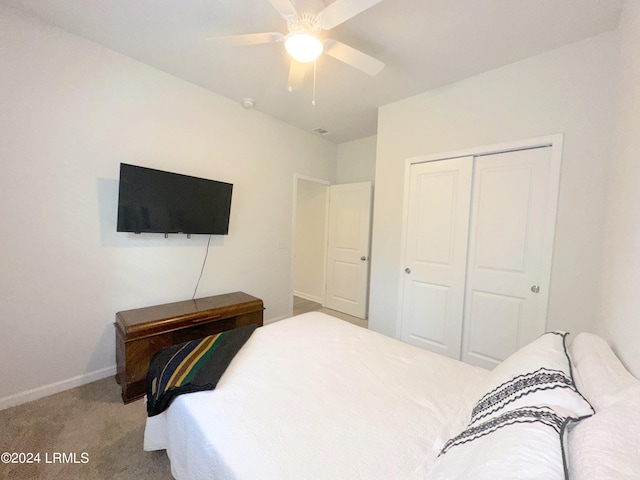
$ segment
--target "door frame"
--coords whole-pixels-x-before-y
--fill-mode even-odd
[[[295,281],[295,253],[296,245],[295,241],[296,235],[296,227],[298,192],[298,181],[302,180],[323,185],[328,189],[331,185],[330,181],[322,179],[294,173],[293,180],[292,217],[290,260],[290,293],[291,311],[293,311],[293,301]],[[322,262],[323,266],[322,279],[322,306],[325,307],[326,295],[326,273],[327,251],[326,247],[328,236],[328,208],[329,196],[327,193],[325,203],[325,223],[323,244],[324,246],[322,254],[323,258]]]
[[[403,195],[403,205],[401,243],[401,248],[399,262],[398,302],[396,311],[395,332],[395,338],[400,339],[402,330],[402,318],[404,299],[404,278],[403,271],[405,266],[409,199],[409,190],[411,170],[411,166],[415,164],[471,156],[475,157],[528,149],[544,147],[551,147],[551,164],[548,202],[548,213],[555,221],[557,213],[557,206],[559,193],[560,175],[564,135],[561,133],[519,140],[496,144],[480,146],[466,149],[406,158],[405,165]],[[553,250],[555,235],[555,229],[551,232],[545,232],[544,244],[543,249],[545,256],[551,260],[541,273],[541,276],[550,280],[553,261]],[[544,309],[548,312],[548,301]]]

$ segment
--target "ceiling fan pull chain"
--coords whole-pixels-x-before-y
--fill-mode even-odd
[[[317,64],[317,60],[314,60],[313,82],[313,87],[312,105],[315,106],[316,104],[315,98],[316,90],[316,78]]]

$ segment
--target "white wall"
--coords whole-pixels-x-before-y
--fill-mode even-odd
[[[607,207],[607,219],[605,224],[604,273],[599,309],[595,324],[595,331],[606,337],[626,365],[636,376],[640,377],[640,282],[640,215],[638,211],[640,204],[640,48],[640,2],[631,0],[626,2],[622,15],[619,29],[620,37],[620,79],[617,85],[618,105],[617,117],[614,126],[614,139]]]
[[[565,134],[550,297],[548,329],[589,330],[594,319],[595,300],[599,285],[605,176],[609,155],[615,76],[617,36],[615,32],[586,40],[382,107],[379,111],[376,169],[376,196],[374,211],[372,264],[369,325],[372,329],[394,336],[398,311],[398,287],[402,269],[400,240],[405,158],[464,149],[559,133]]]
[[[338,145],[337,156],[337,162],[336,183],[340,184],[364,182],[368,181],[373,183],[375,178],[376,147],[377,141],[377,136],[371,136]]]
[[[335,180],[336,145],[254,111],[246,111],[234,102],[101,47],[0,7],[0,223],[2,231],[0,254],[0,323],[3,331],[0,337],[0,408],[115,373],[113,318],[116,311],[191,298],[205,255],[207,236],[175,236],[123,234],[115,232],[119,163],[126,162],[234,183],[229,236],[214,236],[198,296],[241,290],[264,299],[266,321],[287,316],[291,311],[291,261],[293,173]]]
[[[294,294],[315,302],[324,303],[324,277],[327,216],[327,207],[328,185],[303,179],[298,179],[294,241]]]

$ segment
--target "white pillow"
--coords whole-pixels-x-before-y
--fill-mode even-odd
[[[576,384],[579,390],[591,404],[597,412],[617,401],[619,393],[626,388],[640,385],[640,381],[634,377],[628,372],[603,338],[591,333],[581,333],[576,336],[570,347],[571,358],[574,366],[574,373]]]
[[[571,344],[570,351],[574,366],[576,385],[594,407],[596,414],[568,430],[568,462],[571,480],[628,480],[640,478],[640,452],[637,447],[640,443],[640,381],[631,375],[616,356],[605,340],[596,335],[588,333],[580,333]]]
[[[584,420],[568,431],[568,455],[569,477],[573,480],[637,480],[640,476],[640,385],[618,392],[617,399],[591,417]]]
[[[475,387],[475,398],[480,398],[468,414],[468,427],[446,443],[428,475],[428,479],[537,479],[563,479],[566,475],[566,466],[563,451],[564,429],[571,419],[579,419],[593,414],[593,409],[577,390],[572,374],[572,369],[565,342],[566,333],[550,331],[512,355],[499,365]]]

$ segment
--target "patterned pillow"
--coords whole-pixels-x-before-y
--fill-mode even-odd
[[[479,399],[472,411],[469,420],[471,424],[489,419],[504,412],[523,406],[541,406],[550,405],[564,408],[574,419],[594,414],[592,407],[578,391],[573,376],[572,368],[566,347],[566,332],[548,332],[516,352],[496,367],[476,388],[470,397]]]
[[[469,428],[449,441],[426,476],[427,480],[565,480],[563,455],[559,440],[565,425],[565,419],[551,408],[545,407],[524,407],[501,414],[484,424]]]
[[[481,423],[472,424],[461,433],[451,439],[446,443],[441,451],[440,455],[446,453],[453,447],[467,443],[497,431],[502,428],[517,424],[537,424],[545,425],[556,431],[559,435],[565,427],[567,418],[549,407],[530,406],[532,407],[521,407],[513,410],[509,410],[486,421]]]
[[[477,387],[471,398],[479,398],[472,410],[467,413],[467,426],[463,431],[446,442],[428,477],[429,479],[482,478],[492,479],[509,478],[566,478],[566,464],[563,450],[564,432],[569,421],[583,418],[594,414],[593,408],[577,390],[573,377],[571,363],[567,352],[565,340],[567,334],[560,332],[548,332],[515,353],[495,368]]]

